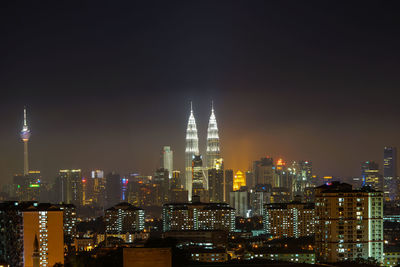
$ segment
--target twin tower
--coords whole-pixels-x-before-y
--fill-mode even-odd
[[[189,202],[192,198],[193,172],[193,160],[195,157],[200,155],[199,150],[198,139],[198,135],[195,118],[193,113],[192,102],[190,112],[186,134],[185,164],[185,178],[183,183],[184,187],[188,192]],[[207,141],[206,156],[205,165],[203,169],[207,171],[209,169],[213,168],[215,160],[220,158],[220,152],[219,137],[217,123],[216,118],[214,112],[213,105],[212,105],[210,118],[209,119],[207,134]],[[203,180],[205,181],[203,185],[204,189],[208,189],[207,174],[203,174]]]

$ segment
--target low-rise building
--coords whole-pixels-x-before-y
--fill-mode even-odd
[[[191,250],[190,251],[191,258],[193,261],[206,262],[212,263],[215,262],[224,262],[228,261],[229,257],[228,258],[229,255],[225,249],[193,249]]]

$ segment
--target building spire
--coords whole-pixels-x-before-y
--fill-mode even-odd
[[[213,102],[212,100],[211,107],[211,114],[209,120],[208,128],[207,133],[207,147],[206,151],[207,169],[210,169],[214,167],[214,161],[219,158],[220,158],[220,152],[219,139],[218,128],[213,106]]]
[[[185,161],[185,180],[183,184],[185,189],[188,193],[189,200],[191,200],[192,184],[192,161],[194,156],[199,154],[198,141],[198,136],[195,118],[193,113],[192,102],[191,100],[190,105],[190,115],[188,121],[186,133],[186,138]]]
[[[27,126],[27,121],[26,112],[26,108],[24,105],[24,126]]]

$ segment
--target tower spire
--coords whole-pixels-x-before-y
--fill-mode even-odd
[[[185,161],[185,182],[183,183],[184,187],[188,192],[189,200],[191,200],[192,186],[192,163],[193,157],[199,153],[198,142],[198,137],[197,128],[192,106],[192,102],[191,100],[190,110],[191,108],[186,133],[186,138]]]
[[[29,128],[27,124],[26,107],[24,107],[24,120],[22,129],[20,133],[20,136],[22,140],[24,143],[24,175],[28,175],[29,170],[28,161],[28,142],[31,134]]]
[[[207,133],[207,146],[206,155],[207,169],[210,169],[214,167],[214,160],[220,158],[219,136],[216,118],[214,113],[213,102],[212,100],[211,105],[211,114],[209,120],[208,128]]]

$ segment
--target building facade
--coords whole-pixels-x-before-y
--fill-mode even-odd
[[[383,192],[373,190],[369,187],[365,187],[359,190],[353,190],[350,184],[335,182],[320,186],[316,188],[315,197],[315,236],[316,256],[319,261],[323,262],[354,261],[360,258],[365,259],[373,258],[380,263],[382,262],[383,248]]]
[[[145,220],[144,210],[136,207],[128,203],[124,202],[116,205],[110,208],[105,211],[104,219],[106,227],[106,233],[114,234],[131,233],[144,230],[144,218]]]
[[[184,189],[188,191],[188,196],[190,202],[192,198],[192,161],[195,155],[199,155],[198,141],[198,137],[196,123],[195,118],[193,114],[192,103],[189,117],[188,124],[186,132],[186,137],[185,160],[185,175],[183,183]]]
[[[393,147],[384,147],[383,175],[384,189],[383,187],[385,201],[393,201],[398,199],[399,181],[397,175],[397,148]]]
[[[286,203],[266,204],[264,207],[264,215],[263,219],[264,229],[266,233],[271,234],[275,238],[281,238],[294,237],[296,238],[313,235],[315,231],[314,224],[314,205],[310,203],[290,202],[292,203]]]
[[[165,204],[163,207],[163,228],[164,232],[169,231],[205,230],[216,230],[233,231],[235,228],[235,216],[234,209],[225,203],[211,203],[193,202],[191,203],[175,203]]]

